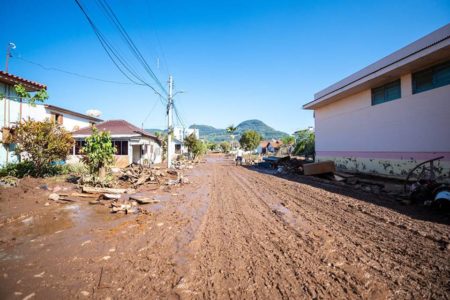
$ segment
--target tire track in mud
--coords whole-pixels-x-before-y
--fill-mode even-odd
[[[316,289],[316,292],[320,292],[319,296],[346,298],[354,297],[365,292],[373,296],[375,295],[369,291],[359,291],[355,283],[361,285],[357,278],[351,276],[346,272],[341,272],[341,274],[337,274],[335,266],[325,262],[322,255],[319,255],[322,248],[330,241],[331,234],[327,234],[328,238],[316,227],[309,224],[309,228],[307,233],[294,227],[293,220],[288,221],[284,220],[285,211],[281,211],[271,208],[275,207],[274,203],[269,204],[263,199],[269,199],[268,194],[259,193],[255,186],[249,185],[246,179],[240,176],[236,176],[240,179],[237,180],[244,190],[249,192],[255,196],[254,198],[259,200],[261,205],[265,206],[267,211],[270,211],[275,218],[280,220],[283,224],[284,229],[289,231],[295,236],[299,238],[301,242],[297,241],[298,248],[287,245],[281,245],[295,257],[297,252],[301,252],[303,257],[307,259],[308,263],[302,266],[298,266],[302,273],[307,275],[315,279],[319,278],[322,283],[315,282],[304,288],[307,290]],[[324,289],[317,291],[317,287],[328,287]],[[306,240],[308,244],[302,243]],[[312,236],[309,232],[313,232]]]
[[[234,172],[225,167],[217,167],[223,173],[228,173],[227,176],[222,175],[219,193],[226,195],[222,198],[216,197],[210,205],[211,213],[206,221],[207,232],[201,235],[199,249],[200,254],[196,257],[196,261],[203,261],[207,266],[203,265],[203,269],[211,269],[215,271],[204,274],[200,271],[190,282],[201,282],[201,278],[209,277],[214,273],[216,278],[211,278],[205,286],[209,287],[203,292],[202,297],[207,298],[237,298],[241,297],[281,299],[303,296],[308,298],[323,295],[330,297],[348,297],[355,288],[350,282],[347,288],[342,288],[340,282],[331,280],[325,267],[318,270],[317,266],[321,264],[313,249],[305,248],[305,244],[311,245],[311,241],[300,240],[298,234],[292,232],[280,218],[275,217],[270,208],[265,205],[261,205],[260,199],[251,193],[252,188],[245,188],[236,178]],[[237,260],[236,264],[246,267],[246,272],[235,272],[235,267],[231,261],[232,270],[227,269],[227,278],[217,278],[217,272],[223,272],[222,268],[230,264],[229,257]],[[215,243],[215,249],[221,250],[213,254],[210,248],[211,243]],[[195,289],[202,288],[200,283]],[[217,225],[217,219],[222,221]],[[248,294],[250,290],[254,294]]]
[[[280,188],[285,185],[285,180],[241,169],[236,175],[248,190],[253,190],[262,199],[270,199],[270,197],[261,197],[261,195],[276,194],[284,200],[297,216],[305,217],[308,223],[321,224],[321,228],[329,236],[333,235],[335,239],[351,243],[351,247],[347,246],[339,249],[339,254],[345,254],[347,262],[355,263],[354,258],[350,260],[346,257],[352,257],[352,250],[364,248],[358,254],[366,258],[362,262],[377,272],[371,276],[384,277],[392,290],[397,290],[395,295],[418,295],[418,288],[424,296],[433,295],[439,297],[445,296],[445,289],[443,290],[449,277],[448,265],[449,258],[448,251],[437,250],[436,244],[413,232],[418,230],[407,230],[402,226],[392,226],[392,222],[385,222],[385,218],[374,215],[361,214],[357,215],[342,209],[340,203],[331,203],[326,199],[320,198],[320,194],[331,194],[318,189],[303,185],[301,190],[297,189],[297,193],[293,193],[293,187],[299,187],[297,183],[288,183],[289,188]],[[358,218],[373,217],[374,221],[364,224]],[[340,196],[338,200],[358,202],[358,200]],[[395,220],[396,215],[392,213],[390,219]],[[377,208],[383,213],[387,209]],[[407,277],[402,283],[401,278],[405,277],[405,272]],[[371,205],[363,202],[361,206]],[[411,247],[412,251],[403,250]],[[428,262],[434,262],[434,267]],[[357,261],[362,260],[357,256]],[[344,212],[345,216],[339,214]],[[402,249],[398,250],[399,245]],[[407,286],[412,283],[411,287]]]

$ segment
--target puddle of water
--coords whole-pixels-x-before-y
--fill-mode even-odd
[[[42,215],[35,215],[21,221],[22,222],[11,223],[12,230],[12,234],[14,237],[27,236],[31,238],[42,235],[46,235],[54,233],[60,230],[63,230],[72,227],[74,224],[71,214],[75,211],[76,212],[78,208],[72,207],[71,208],[62,210],[57,213],[50,213]]]

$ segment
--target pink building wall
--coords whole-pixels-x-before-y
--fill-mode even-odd
[[[401,98],[373,106],[371,104],[371,90],[367,89],[354,95],[315,109],[316,152],[319,161],[331,159],[335,161],[338,167],[349,170],[398,176],[404,176],[413,166],[422,161],[442,155],[446,157],[439,164],[441,174],[450,176],[450,85],[445,86],[416,94],[412,94],[411,74],[407,74],[401,77]]]

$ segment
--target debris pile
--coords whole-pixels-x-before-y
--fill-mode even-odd
[[[187,184],[189,183],[188,178],[184,177],[181,170],[183,168],[188,168],[192,165],[178,164],[179,169],[172,169],[166,170],[159,167],[149,167],[138,165],[132,165],[127,168],[115,172],[116,176],[114,187],[95,187],[87,185],[80,185],[81,192],[67,193],[62,193],[58,190],[54,190],[48,197],[49,200],[58,203],[76,202],[83,198],[87,199],[91,205],[102,205],[107,206],[111,209],[111,213],[138,213],[151,214],[147,209],[140,207],[142,205],[159,203],[160,201],[143,193],[136,193],[136,189],[146,184],[152,184],[158,189],[169,189],[173,186]]]
[[[5,176],[0,178],[0,186],[5,187],[14,187],[18,185],[18,183],[19,179],[13,176]]]
[[[111,213],[144,213],[148,214],[150,212],[143,208],[139,207],[139,205],[152,204],[159,203],[160,201],[142,194],[136,194],[134,189],[121,189],[101,188],[83,187],[83,194],[79,194],[76,196],[90,197],[93,199],[88,203],[94,205],[98,205],[96,204],[107,206],[111,208]]]
[[[183,160],[178,160],[180,161],[175,161],[173,164],[174,168],[179,170],[188,169],[193,169],[193,164],[198,163],[198,162]]]
[[[281,158],[278,162],[278,168],[280,171],[289,173],[302,174],[303,174],[303,165],[305,164],[305,160],[301,158],[295,157],[285,156],[287,157]],[[280,170],[280,166],[282,169]]]
[[[189,162],[180,163],[182,162],[177,162],[174,169],[162,170],[158,167],[147,167],[139,165],[133,165],[121,171],[118,180],[124,183],[129,183],[135,189],[142,185],[147,184],[154,184],[157,186],[170,186],[184,184],[188,184],[189,182],[188,178],[184,177],[181,171],[183,169],[189,169],[193,168],[192,164]]]
[[[127,168],[122,170],[120,175],[119,180],[131,183],[134,188],[136,188],[141,185],[145,183],[160,184],[160,179],[166,175],[157,167],[147,167],[140,165],[132,165]]]

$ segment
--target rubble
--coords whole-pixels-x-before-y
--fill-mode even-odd
[[[120,194],[129,193],[127,194],[135,193],[135,191],[134,189],[130,189],[110,188],[103,188],[95,187],[83,186],[82,189],[83,193],[100,194],[105,194],[103,193],[112,194]]]
[[[136,201],[139,204],[147,204],[158,203],[161,201],[150,197],[148,197],[141,195],[132,195],[128,198],[131,200],[132,200]]]
[[[16,187],[18,185],[19,179],[13,176],[5,176],[0,178],[0,186],[5,187]]]
[[[53,201],[57,201],[61,198],[60,197],[59,195],[55,193],[51,193],[48,197],[48,199]]]
[[[119,180],[131,183],[134,188],[136,188],[141,185],[148,182],[149,183],[159,184],[160,182],[159,177],[163,177],[165,175],[158,169],[157,169],[140,165],[132,165],[127,168],[121,171],[121,175],[119,176]]]

